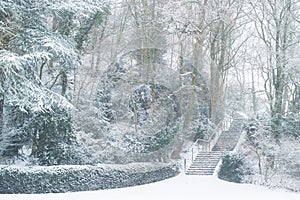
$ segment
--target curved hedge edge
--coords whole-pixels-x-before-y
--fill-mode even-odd
[[[16,194],[55,193],[59,193],[85,191],[126,187],[152,183],[173,177],[179,174],[179,166],[175,163],[133,163],[125,165],[117,165],[101,164],[94,166],[88,165],[45,166],[34,166],[30,167],[8,166],[0,166],[0,193],[5,194]]]

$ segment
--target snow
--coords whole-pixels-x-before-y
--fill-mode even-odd
[[[251,185],[247,184],[241,184],[231,183],[220,180],[214,176],[188,176],[181,174],[173,178],[150,184],[126,188],[106,190],[84,192],[57,194],[18,194],[6,195],[0,194],[0,199],[7,200],[83,200],[87,199],[90,200],[108,199],[113,200],[115,199],[126,200],[168,199],[185,199],[189,198],[192,199],[204,197],[210,199],[229,200],[248,200],[261,199],[284,200],[300,200],[300,193],[294,193],[281,190],[272,190],[262,186]]]

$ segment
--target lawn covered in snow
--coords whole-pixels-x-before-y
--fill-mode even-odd
[[[233,200],[258,200],[262,199],[267,200],[300,200],[300,193],[294,193],[281,190],[273,190],[260,186],[232,183],[223,181],[211,176],[187,176],[183,174],[179,174],[178,176],[163,181],[150,184],[126,188],[106,190],[84,192],[57,194],[26,194],[14,195],[0,194],[0,199],[3,200],[98,200],[102,199],[109,200],[148,200],[171,199],[182,199],[186,200],[190,197],[194,199],[204,199]]]

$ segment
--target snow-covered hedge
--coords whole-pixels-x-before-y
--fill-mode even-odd
[[[150,183],[166,179],[177,175],[179,172],[177,165],[173,163],[172,164],[156,163],[131,163],[133,164],[121,165],[99,165],[93,166],[89,165],[79,166],[48,166],[50,167],[42,166],[29,167],[9,166],[0,166],[0,193],[57,193],[81,191],[118,188],[138,185]]]

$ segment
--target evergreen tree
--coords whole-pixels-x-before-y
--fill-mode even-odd
[[[114,122],[114,118],[112,108],[111,93],[111,89],[108,84],[107,86],[102,85],[100,81],[96,94],[95,105],[97,109],[97,117],[99,121],[100,128],[102,133],[106,133],[110,130],[111,124],[112,123]]]
[[[35,113],[33,117],[33,121],[31,125],[35,133],[33,144],[34,145],[32,149],[32,155],[37,158],[39,164],[43,165],[74,164],[83,164],[89,162],[89,158],[87,153],[83,147],[78,141],[74,133],[75,131],[73,125],[71,113],[67,106],[65,106],[60,102],[56,102],[50,110]]]
[[[234,155],[226,154],[222,159],[222,164],[218,173],[218,176],[220,179],[232,182],[241,183],[243,179],[243,175],[244,176],[250,173],[249,169],[245,169],[244,164],[244,158],[240,155]]]
[[[79,58],[82,45],[78,48],[78,44],[86,41],[91,25],[85,28],[76,22],[87,20],[92,16],[97,16],[97,20],[92,21],[92,25],[100,21],[101,16],[106,12],[101,1],[67,1],[37,0],[13,1],[5,0],[0,2],[0,24],[1,28],[0,47],[0,83],[1,121],[2,127],[0,137],[0,156],[15,157],[21,154],[20,150],[25,146],[31,146],[31,155],[37,158],[39,163],[44,165],[63,164],[79,164],[83,162],[82,153],[86,153],[79,146],[72,123],[71,111],[72,105],[64,98],[68,84],[68,77],[80,64]],[[64,31],[55,31],[49,27],[49,18],[54,15],[60,17],[68,15],[72,20],[61,26]],[[59,92],[53,88],[59,77],[61,77],[61,95],[49,90],[50,89]],[[43,77],[43,73],[46,68],[51,76]],[[58,71],[58,75],[51,77],[52,72]],[[81,35],[81,39],[75,39],[73,35]]]
[[[19,155],[19,151],[23,146],[23,145],[27,143],[29,139],[30,138],[28,133],[26,127],[28,123],[28,119],[30,119],[30,117],[28,113],[20,111],[18,107],[10,105],[5,105],[3,109],[3,117],[5,120],[4,122],[2,135],[1,140],[1,147],[0,151],[3,157],[10,157],[17,156]]]

